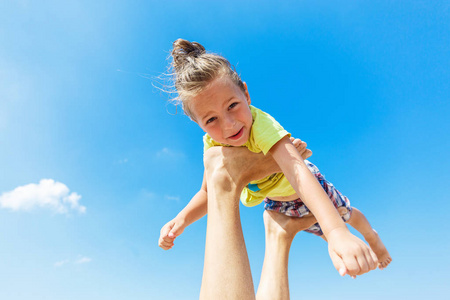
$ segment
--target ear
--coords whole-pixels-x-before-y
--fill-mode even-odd
[[[252,104],[251,103],[251,99],[249,94],[248,89],[246,82],[243,82],[244,87],[245,89],[244,94],[247,100],[248,105]]]

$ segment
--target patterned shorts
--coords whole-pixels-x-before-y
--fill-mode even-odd
[[[341,207],[345,207],[349,212],[342,216],[342,218],[345,222],[349,220],[351,215],[351,208],[349,199],[343,195],[334,187],[332,183],[328,182],[316,166],[305,159],[305,163],[310,171],[314,175],[321,185],[336,208]],[[291,217],[303,217],[311,212],[304,203],[299,199],[292,201],[275,201],[265,197],[264,204],[265,202],[264,209],[279,212]],[[318,223],[316,223],[306,230],[305,231],[319,236],[324,235]]]

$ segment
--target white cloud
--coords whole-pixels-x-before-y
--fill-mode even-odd
[[[156,158],[160,158],[158,159],[164,158],[173,159],[184,158],[185,156],[183,152],[170,149],[166,147],[164,147],[156,153]]]
[[[126,158],[122,160],[119,160],[118,163],[120,164],[124,164],[128,162],[128,159]]]
[[[61,267],[66,264],[69,263],[69,260],[62,260],[64,261],[59,261],[54,264],[55,267]]]
[[[158,194],[154,192],[150,191],[149,191],[146,189],[142,189],[139,195],[141,199],[150,200],[154,200],[159,201],[162,199],[166,200],[167,201],[173,201],[178,202],[182,199],[178,196],[165,194]]]
[[[81,264],[88,263],[92,261],[92,259],[88,257],[82,257],[78,259],[73,263],[76,264]]]
[[[81,196],[74,192],[70,193],[69,189],[64,183],[57,182],[52,179],[41,179],[38,185],[33,183],[18,187],[11,191],[3,193],[0,197],[0,207],[4,208],[8,208],[14,211],[31,210],[37,207],[47,208],[61,214],[67,213],[71,210],[77,211],[80,213],[85,213],[86,207],[79,204]]]
[[[158,195],[153,192],[149,191],[145,189],[142,189],[140,192],[140,197],[144,199],[148,199],[152,200],[153,199],[157,199],[158,197]]]
[[[166,200],[179,202],[180,201],[180,197],[179,196],[175,196],[165,195],[164,198]]]
[[[56,262],[54,264],[55,267],[61,267],[68,264],[78,265],[83,264],[89,263],[93,260],[91,258],[79,255],[77,259],[72,261],[68,259]]]

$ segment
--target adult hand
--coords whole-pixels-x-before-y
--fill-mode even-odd
[[[307,159],[308,158],[312,155],[312,151],[310,149],[306,149],[307,145],[307,143],[297,138],[291,137],[290,138],[290,139],[293,144],[296,148],[298,152],[299,152],[303,159]]]

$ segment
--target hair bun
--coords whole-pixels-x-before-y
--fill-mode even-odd
[[[200,44],[196,42],[190,42],[186,40],[182,39],[177,39],[173,44],[173,49],[171,53],[173,60],[173,68],[177,68],[189,61],[189,58],[196,58],[206,52],[205,48]]]

